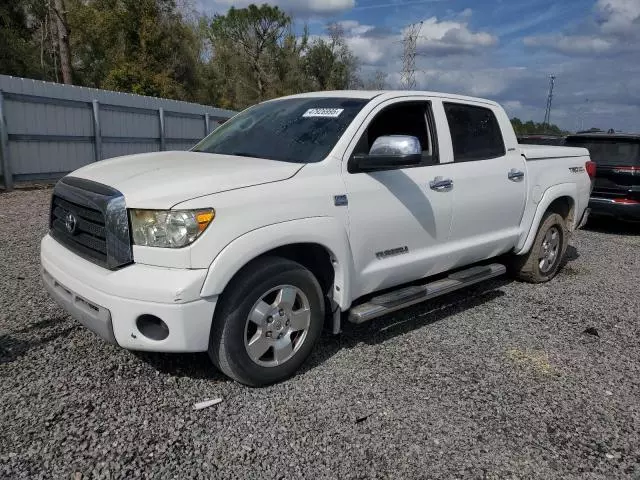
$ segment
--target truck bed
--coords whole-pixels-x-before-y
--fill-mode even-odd
[[[519,148],[522,155],[528,160],[536,160],[556,158],[581,157],[590,155],[589,154],[588,150],[584,148],[557,146],[541,145],[525,144],[519,144]]]

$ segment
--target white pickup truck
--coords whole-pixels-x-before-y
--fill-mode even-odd
[[[232,379],[255,387],[289,378],[308,357],[324,326],[339,334],[342,319],[359,323],[510,271],[525,281],[542,282],[552,279],[561,266],[570,235],[585,219],[595,168],[586,149],[519,145],[506,113],[493,101],[439,93],[340,91],[302,94],[265,102],[239,113],[187,152],[158,152],[117,158],[85,166],[60,180],[53,191],[49,232],[41,243],[42,280],[51,295],[69,314],[103,338],[126,349],[171,352],[208,352],[214,364]]]

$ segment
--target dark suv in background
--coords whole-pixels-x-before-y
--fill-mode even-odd
[[[597,164],[595,183],[589,205],[592,215],[606,215],[625,220],[631,220],[640,221],[640,134],[600,133],[586,133],[567,136],[565,142],[566,146],[574,146],[587,148],[593,161]]]

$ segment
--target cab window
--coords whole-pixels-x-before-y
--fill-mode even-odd
[[[429,102],[403,102],[386,107],[373,118],[359,140],[353,154],[368,154],[375,140],[381,136],[396,135],[406,135],[416,137],[421,144],[423,160],[421,166],[437,163],[437,145],[432,113]],[[354,173],[356,169],[351,161],[349,167],[349,172]]]
[[[462,162],[491,159],[504,156],[506,152],[501,130],[497,120],[492,110],[485,108],[471,105],[445,102],[444,107],[451,135],[455,162]]]

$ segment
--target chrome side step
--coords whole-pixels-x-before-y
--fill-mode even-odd
[[[472,267],[468,269],[456,272],[443,279],[420,286],[410,286],[375,297],[365,303],[352,308],[349,313],[348,318],[350,322],[360,324],[389,313],[454,291],[464,287],[502,275],[506,273],[506,266],[495,263],[489,265]]]

